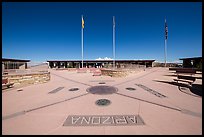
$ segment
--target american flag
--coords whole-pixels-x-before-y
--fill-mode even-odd
[[[165,21],[165,39],[167,39],[168,35],[168,26],[167,28],[166,18]]]
[[[113,27],[115,27],[115,16],[113,16]]]

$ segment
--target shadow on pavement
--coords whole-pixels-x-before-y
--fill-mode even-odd
[[[171,75],[163,75],[165,76],[176,77],[178,76],[174,74]]]
[[[197,95],[202,96],[202,85],[200,84],[192,84],[192,87],[190,89],[191,92]]]
[[[173,85],[178,86],[178,88],[181,92],[194,96],[196,96],[194,95],[202,97],[202,85],[200,84],[192,84],[192,87],[187,84],[174,82],[174,81],[169,82],[169,81],[154,80],[152,81],[159,82]],[[188,88],[191,93],[186,92],[184,89],[184,88]]]
[[[164,76],[177,77],[177,75],[175,74],[171,74],[167,75],[162,75]],[[196,76],[196,79],[202,79],[202,76]]]

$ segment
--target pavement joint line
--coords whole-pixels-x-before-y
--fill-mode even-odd
[[[23,115],[27,112],[25,111],[22,111],[18,112],[5,116],[2,117],[2,120],[6,120],[20,115]]]
[[[138,111],[138,115],[140,115],[140,102],[142,101],[139,101],[138,104],[139,104]]]
[[[193,116],[197,117],[202,118],[202,114],[200,113],[195,112],[185,109],[181,109],[181,113]]]
[[[142,101],[148,103],[152,104],[163,107],[167,108],[178,111],[181,111],[181,109],[171,107],[160,104],[152,102],[138,98],[127,95],[123,94],[116,92],[118,93],[114,93],[116,94],[130,98]]]
[[[86,93],[84,94],[70,98],[60,101],[56,102],[46,105],[31,109],[18,112],[5,116],[2,117],[2,120],[10,119],[11,118],[21,115],[25,114],[29,112],[37,110],[48,107],[54,105],[64,102],[74,99],[79,97],[84,96],[88,94],[89,94],[91,93]]]
[[[84,94],[70,98],[60,101],[46,105],[32,109],[25,111],[28,112],[29,112],[43,108],[54,105],[64,102],[74,99],[79,97],[84,96],[90,93],[86,93]]]
[[[156,103],[141,99],[134,97],[133,97],[123,94],[116,92],[118,93],[114,93],[116,94],[128,97],[134,99],[141,101],[143,101],[147,103],[149,103],[163,107],[178,111],[182,112],[181,113],[193,116],[202,118],[202,114],[195,112],[185,109],[181,108],[179,109],[167,106]],[[139,115],[139,112],[138,113]]]
[[[66,117],[61,121],[63,122],[60,122],[60,124],[58,126],[55,127],[57,128],[51,129],[47,132],[42,135],[50,135],[50,134],[63,126],[63,124],[61,124],[62,123],[68,118]]]
[[[154,72],[159,70],[160,68],[157,69],[153,71],[151,71],[148,73],[133,79],[123,82],[113,85],[112,86],[120,85],[125,83],[133,81],[137,79],[139,79],[148,75]]]
[[[167,99],[167,98],[164,100],[175,107],[180,108],[181,113],[189,115],[198,117],[202,118],[202,114],[188,110],[180,107],[174,104],[168,100]]]
[[[63,78],[63,79],[71,81],[77,83],[88,86],[93,86],[85,83],[80,82],[70,79],[67,78],[59,75],[55,74],[53,72],[51,73],[50,74]]]

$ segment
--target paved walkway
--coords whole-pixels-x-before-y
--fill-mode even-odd
[[[151,68],[134,74],[132,74],[124,78],[114,78],[107,76],[92,76],[92,73],[83,73],[71,72],[64,70],[50,70],[51,74],[51,80],[47,83],[27,86],[21,88],[21,91],[15,88],[2,93],[2,134],[86,134],[162,134],[202,134],[202,94],[197,94],[199,89],[191,89],[184,87],[179,89],[177,84],[172,82],[175,75],[167,69],[169,68]],[[116,88],[118,92],[110,94],[92,94],[86,90],[94,86],[112,86]],[[111,103],[106,106],[100,106],[96,105],[96,101],[100,99],[108,99]],[[203,79],[197,79],[194,84],[201,85]],[[138,115],[142,120],[144,124],[137,124],[139,120]],[[73,122],[68,127],[65,123],[69,121]],[[107,119],[112,117],[112,123]],[[75,91],[72,91],[73,88],[79,88]],[[126,88],[133,89],[128,91]]]

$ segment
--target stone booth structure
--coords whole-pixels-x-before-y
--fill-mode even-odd
[[[27,63],[31,61],[29,60],[15,59],[2,58],[2,69],[27,69]]]
[[[202,57],[194,57],[190,58],[182,58],[179,60],[183,60],[183,68],[196,68],[202,70]]]
[[[82,61],[80,60],[47,60],[48,63],[50,68],[81,68],[82,64]],[[131,66],[129,67],[136,65],[144,65],[146,67],[152,67],[152,63],[156,60],[115,60],[116,68],[125,68],[127,66]],[[113,64],[113,60],[84,60],[83,63],[84,68],[107,68],[112,66]]]
[[[14,83],[14,86],[19,85],[36,84],[48,82],[50,79],[50,73],[47,69],[42,71],[41,70],[43,69],[37,68],[36,68],[35,72],[34,69],[28,69],[28,67],[27,63],[31,61],[29,60],[14,59],[2,58],[2,79],[7,79],[10,81],[8,82]]]

